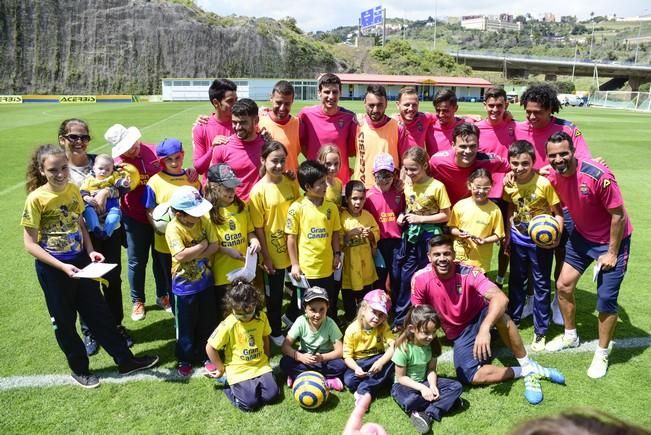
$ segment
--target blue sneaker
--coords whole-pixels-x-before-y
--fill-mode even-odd
[[[553,383],[564,385],[565,383],[565,378],[563,374],[557,370],[553,368],[547,368],[542,366],[538,363],[532,360],[529,366],[531,369],[530,374],[533,373],[538,375],[545,379],[549,380]]]
[[[540,375],[533,373],[528,375],[524,379],[525,385],[525,389],[524,394],[526,399],[530,404],[535,405],[543,401],[543,394],[540,382]]]

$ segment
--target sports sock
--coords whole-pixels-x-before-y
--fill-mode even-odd
[[[565,329],[564,334],[565,339],[570,340],[576,340],[578,337],[577,330],[575,329]]]
[[[527,354],[521,358],[516,358],[520,367],[524,367],[531,364],[531,361]]]
[[[496,280],[495,279],[496,284],[500,284],[500,285],[504,283],[504,278],[505,277],[497,275]]]
[[[595,352],[595,354],[603,357],[608,357],[608,348],[602,348],[599,346],[597,346]]]

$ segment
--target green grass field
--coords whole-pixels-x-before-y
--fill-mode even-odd
[[[0,173],[0,233],[3,237],[0,276],[5,291],[0,308],[1,325],[0,352],[0,433],[166,433],[256,433],[273,434],[304,433],[327,434],[340,433],[353,406],[352,393],[333,393],[325,407],[313,413],[300,409],[284,386],[281,402],[248,415],[233,408],[213,382],[201,377],[182,382],[166,378],[120,383],[105,382],[100,389],[89,391],[70,385],[32,388],[8,388],[14,377],[69,373],[65,360],[55,341],[41,291],[34,272],[33,260],[23,249],[19,220],[25,196],[23,182],[28,156],[37,144],[56,141],[58,124],[68,116],[88,120],[93,138],[88,151],[109,152],[102,133],[113,123],[139,126],[145,142],[156,143],[165,137],[177,136],[190,148],[191,125],[197,114],[210,112],[208,103],[134,104],[29,104],[0,106],[0,145],[8,165]],[[585,375],[593,353],[586,352],[534,355],[541,364],[559,368],[567,377],[566,387],[543,383],[545,400],[535,408],[524,401],[522,380],[487,387],[467,389],[464,395],[470,405],[467,410],[444,418],[434,431],[452,434],[503,434],[523,419],[589,406],[645,427],[651,427],[651,415],[646,408],[651,388],[651,353],[647,347],[614,347],[608,376],[596,382]],[[648,286],[650,257],[651,202],[644,179],[650,174],[651,156],[649,141],[651,114],[595,109],[565,109],[560,115],[579,124],[594,155],[603,156],[618,177],[635,230],[629,271],[620,293],[621,316],[616,335],[619,339],[648,337],[651,330]],[[147,281],[148,312],[145,322],[131,322],[127,278],[123,271],[124,322],[136,341],[134,353],[159,353],[162,368],[175,368],[173,318],[153,305],[154,295],[151,273]],[[414,433],[409,421],[387,393],[374,402],[365,420],[382,423],[390,434]],[[579,334],[584,342],[596,339],[595,285],[585,276],[577,290]],[[91,359],[91,368],[102,377],[115,372],[114,363],[103,350]],[[462,104],[460,114],[482,113],[480,104]],[[523,340],[529,344],[533,333],[530,319],[522,327]],[[454,376],[451,362],[440,363],[440,374]],[[360,102],[343,104],[360,113],[363,109]],[[512,107],[515,118],[524,118],[521,109]],[[498,363],[513,365],[516,361],[509,356]],[[558,326],[551,327],[550,337],[562,331]],[[424,103],[421,109],[431,110],[431,103]],[[279,350],[274,348],[274,364],[278,359]],[[185,161],[192,161],[189,150]]]

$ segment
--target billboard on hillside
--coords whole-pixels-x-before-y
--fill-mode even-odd
[[[363,29],[377,25],[382,24],[383,22],[383,10],[381,5],[375,6],[375,8],[363,11],[362,11],[360,19],[360,27]]]

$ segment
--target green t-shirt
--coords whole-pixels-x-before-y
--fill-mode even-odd
[[[310,328],[306,316],[302,314],[294,323],[288,332],[288,336],[295,341],[299,341],[299,352],[308,353],[312,354],[319,353],[323,354],[334,350],[334,344],[337,340],[341,340],[343,336],[339,328],[331,318],[327,317],[316,332]]]
[[[426,378],[428,365],[432,357],[431,346],[420,346],[407,342],[395,349],[392,360],[397,366],[406,367],[407,371],[407,376],[413,380],[419,382],[423,382]],[[393,381],[397,383],[397,378]]]

